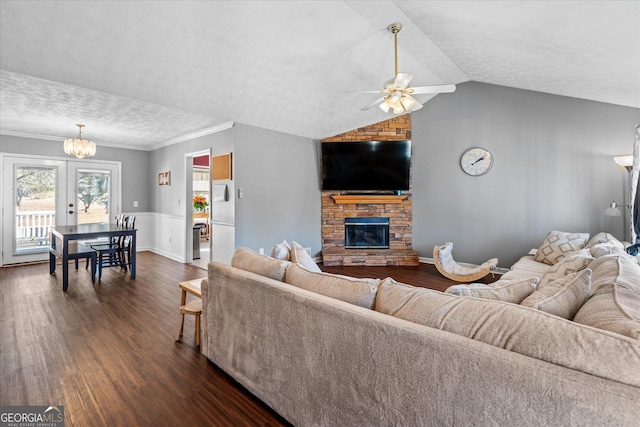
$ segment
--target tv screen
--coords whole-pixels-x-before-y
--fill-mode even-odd
[[[409,190],[411,157],[411,140],[403,141],[334,142],[326,142],[321,144],[322,160],[322,190],[350,191],[388,191]]]

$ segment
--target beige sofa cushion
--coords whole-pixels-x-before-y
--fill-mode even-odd
[[[492,345],[562,366],[640,387],[640,346],[638,342],[627,337],[575,323],[541,311],[509,303],[456,296],[432,290],[410,286],[385,279],[379,286],[375,304],[376,311],[430,327],[440,329]]]
[[[234,253],[231,262],[231,266],[238,268],[280,281],[284,281],[285,272],[288,266],[292,263],[285,260],[279,260],[263,255],[257,253],[247,248],[238,248]]]
[[[506,279],[521,279],[534,277],[541,278],[551,267],[550,265],[535,261],[533,255],[525,255],[512,265],[509,271],[502,275],[501,280]]]
[[[543,242],[538,249],[534,258],[535,261],[551,265],[555,264],[568,254],[583,248],[586,244],[589,237],[589,233],[573,233],[558,231],[551,231],[545,238]]]
[[[313,259],[305,250],[301,245],[294,241],[293,241],[291,246],[290,259],[293,263],[296,263],[304,267],[310,271],[321,272],[320,268],[318,267],[316,263]]]
[[[587,269],[586,270],[575,272],[556,280],[547,283],[543,286],[539,285],[537,290],[532,294],[521,302],[522,306],[530,307],[571,320],[590,295],[592,270]]]
[[[594,261],[598,263],[593,275],[593,294],[575,315],[574,321],[583,324],[610,331],[640,340],[640,267],[631,256],[607,256]]]
[[[302,266],[295,264],[291,264],[287,269],[285,277],[285,282],[294,286],[360,306],[365,308],[372,309],[374,304],[378,287],[380,283],[380,279],[361,279],[327,273],[310,271]]]
[[[519,304],[525,298],[531,294],[535,288],[539,278],[534,278],[510,280],[500,280],[489,285],[480,283],[464,284],[454,285],[447,288],[445,292],[453,295],[475,297],[484,299],[504,301]]]
[[[561,278],[576,271],[580,271],[588,267],[590,263],[594,258],[588,249],[584,248],[568,255],[563,258],[549,269],[542,277],[537,287],[542,287],[550,282]]]

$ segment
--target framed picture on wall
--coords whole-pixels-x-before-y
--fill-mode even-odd
[[[224,154],[212,156],[212,160],[211,165],[212,165],[211,174],[213,181],[224,180],[232,180],[232,157],[231,153],[226,153]]]
[[[161,186],[167,186],[171,185],[171,173],[170,171],[166,171],[164,172],[159,172],[158,175],[158,185]]]

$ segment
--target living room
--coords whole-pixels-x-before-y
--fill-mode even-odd
[[[342,92],[375,89],[392,74],[392,37],[386,27],[393,22],[404,23],[399,38],[401,68],[415,75],[415,85],[456,83],[456,91],[424,100],[424,108],[411,113],[412,166],[411,193],[413,222],[412,243],[424,262],[431,258],[434,245],[455,241],[457,259],[474,265],[496,256],[501,268],[509,268],[519,257],[538,246],[551,229],[595,234],[604,231],[625,240],[624,218],[603,215],[612,200],[622,205],[627,193],[628,172],[613,161],[614,155],[631,154],[640,117],[640,95],[638,47],[638,2],[555,2],[558,9],[531,2],[519,14],[511,10],[509,32],[470,32],[456,50],[451,43],[439,54],[479,61],[455,66],[464,77],[427,73],[429,58],[414,46],[423,43],[430,52],[441,42],[438,23],[457,11],[460,25],[483,29],[497,22],[487,18],[501,6],[488,1],[485,7],[469,4],[423,10],[416,6],[384,1],[374,7],[356,2],[332,2],[328,7],[312,2],[308,11],[301,5],[273,4],[269,18],[285,15],[262,30],[276,33],[277,51],[291,49],[303,61],[315,51],[295,41],[296,35],[316,11],[323,19],[325,31],[314,36],[331,40],[331,47],[342,46],[345,53],[326,59],[329,70],[303,66],[308,73],[327,74],[338,81],[342,64],[364,60],[356,47],[374,57],[366,60],[370,70],[353,69],[347,84],[337,84],[337,89],[311,82],[321,76],[303,79],[312,92],[299,85],[283,98],[292,106],[296,97],[304,97],[305,108],[280,106],[275,113],[238,87],[263,69],[271,78],[260,82],[266,86],[274,83],[273,75],[286,72],[286,64],[279,64],[278,72],[265,70],[276,63],[258,55],[250,73],[216,93],[207,82],[205,90],[191,87],[187,100],[168,90],[162,106],[217,119],[206,127],[217,131],[177,142],[178,135],[156,140],[140,149],[127,141],[147,124],[132,109],[117,137],[101,145],[101,129],[116,124],[90,117],[83,134],[99,143],[94,160],[121,163],[121,212],[137,215],[138,250],[152,252],[181,263],[188,260],[188,209],[186,156],[208,150],[213,155],[232,153],[232,179],[228,181],[230,220],[216,224],[211,236],[225,235],[226,248],[216,259],[228,262],[237,246],[267,251],[282,239],[294,240],[309,248],[313,257],[321,258],[322,242],[321,231],[320,140],[394,117],[379,111],[360,112],[360,108],[376,98]],[[43,71],[33,72],[25,63],[41,54],[38,48],[16,42],[34,9],[16,2],[2,4],[2,127],[0,135],[2,156],[63,158],[62,141],[73,134],[79,117],[57,118],[55,132],[10,127],[18,113],[9,109],[9,101],[22,83],[32,88],[51,81],[63,85],[58,95],[73,86],[100,92],[119,85],[116,72],[136,60],[117,62],[116,47],[94,35],[95,50],[66,52],[62,60],[39,64]],[[64,18],[102,29],[109,26],[85,5],[73,3],[58,9],[51,4],[38,15],[43,21]],[[460,169],[460,157],[466,149],[478,146],[490,150],[496,160],[490,172],[482,176],[472,178]],[[101,88],[71,72],[64,74],[69,58],[76,56],[89,67],[101,54],[109,58],[108,72],[97,75],[110,83]],[[237,97],[247,99],[226,113],[224,106],[194,111],[189,103],[199,106]],[[242,44],[211,25],[204,33],[222,44]],[[349,19],[358,31],[359,46],[341,39]],[[142,77],[123,83],[114,96],[127,97],[127,90],[144,83]],[[570,46],[581,38],[598,48],[577,52]],[[505,40],[514,38],[513,26],[523,24],[524,37],[507,46]],[[158,172],[171,171],[171,185],[158,186]],[[260,15],[251,3],[236,2],[245,14]],[[154,104],[153,84],[137,101]],[[325,117],[327,125],[298,129],[319,117]],[[519,84],[519,76],[528,77],[547,86]],[[471,43],[474,36],[485,35],[483,47]],[[178,136],[194,135],[205,126],[195,127]],[[79,112],[100,114],[100,108],[85,109],[84,103]],[[501,56],[491,56],[490,42],[494,42]],[[190,79],[185,71],[167,80]],[[289,34],[282,24],[290,19],[294,28]],[[153,53],[152,60],[162,61],[162,50]],[[26,106],[43,92],[35,89]],[[224,51],[230,61],[240,54]],[[135,19],[123,19],[126,25],[136,26]],[[256,16],[248,17],[246,26],[255,24]],[[334,25],[326,15],[340,16]],[[64,44],[52,31],[52,42]],[[170,84],[156,82],[161,92]],[[281,94],[271,90],[266,96],[277,97]],[[468,53],[478,48],[480,58]],[[573,53],[567,65],[562,57]],[[491,67],[477,68],[485,60]],[[521,16],[534,11],[528,21]],[[332,97],[348,101],[331,103]],[[3,225],[2,240],[9,235]],[[597,96],[608,91],[612,98]],[[135,70],[144,76],[144,66]]]

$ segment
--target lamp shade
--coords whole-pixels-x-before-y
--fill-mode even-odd
[[[608,216],[621,216],[621,213],[617,206],[616,202],[614,200],[610,205],[605,211],[604,214]]]
[[[632,167],[633,165],[633,155],[622,155],[618,156],[614,156],[614,161],[619,165],[625,167]]]

